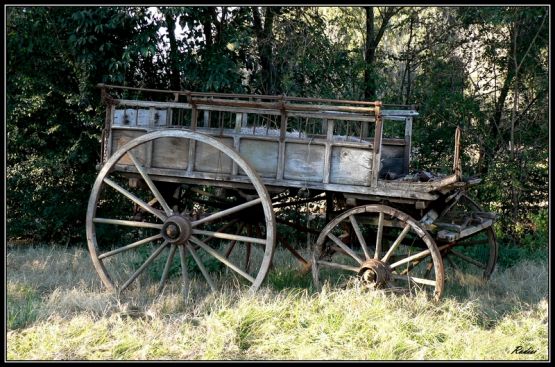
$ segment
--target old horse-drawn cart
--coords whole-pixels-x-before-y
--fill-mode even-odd
[[[496,263],[497,245],[492,226],[495,216],[482,210],[464,191],[479,180],[463,179],[460,161],[460,130],[456,130],[453,173],[449,175],[411,174],[409,170],[413,109],[403,107],[385,108],[378,102],[369,102],[273,96],[168,91],[100,85],[107,108],[102,144],[100,171],[92,189],[87,212],[87,240],[93,263],[102,281],[108,288],[120,291],[134,286],[158,268],[159,290],[163,288],[170,277],[180,273],[184,291],[188,292],[192,281],[205,283],[214,290],[222,277],[256,290],[264,280],[271,265],[278,233],[276,215],[307,202],[325,202],[326,225],[319,231],[311,255],[302,254],[282,237],[281,243],[311,271],[316,285],[353,276],[371,287],[410,291],[423,288],[438,298],[442,295],[447,269],[464,269],[488,278]],[[278,222],[301,228],[281,217]]]

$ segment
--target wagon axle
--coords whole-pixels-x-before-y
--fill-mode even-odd
[[[362,280],[366,284],[370,286],[375,288],[379,288],[385,286],[390,279],[392,273],[390,267],[385,263],[377,259],[368,259],[361,265],[358,275]]]
[[[180,215],[173,215],[168,217],[162,227],[162,235],[165,240],[171,243],[176,244],[184,244],[190,237],[192,232],[192,228],[191,223],[188,219]]]

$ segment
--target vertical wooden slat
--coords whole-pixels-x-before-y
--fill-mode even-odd
[[[330,181],[331,164],[332,146],[333,136],[334,124],[334,120],[330,120],[324,119],[326,122],[327,131],[326,132],[326,137],[324,163],[323,183],[329,183]]]
[[[383,122],[379,104],[375,108],[376,119],[375,122],[375,134],[373,148],[373,158],[372,167],[370,187],[377,187],[377,184],[379,176],[379,172],[381,163],[382,133]]]
[[[405,135],[404,140],[405,138],[404,159],[403,174],[406,174],[405,175],[409,173],[410,159],[411,148],[412,130],[412,117],[407,117],[405,120]]]
[[[369,129],[369,122],[367,121],[362,121],[361,124],[361,135],[360,139],[361,141],[367,138],[368,137]]]
[[[112,147],[113,143],[112,139],[113,135],[112,132],[112,128],[115,116],[115,111],[116,109],[114,105],[111,105],[110,108],[111,111],[110,112],[111,117],[110,118],[110,127],[109,131],[107,152],[108,152],[108,156],[109,158],[112,154]]]
[[[243,117],[243,113],[236,113],[235,126],[235,131],[236,133],[240,133],[241,131]]]
[[[278,152],[278,158],[277,173],[276,178],[279,180],[283,179],[285,161],[284,157],[285,153],[285,139],[287,124],[287,115],[284,109],[281,111],[280,134]]]
[[[187,168],[187,172],[192,172],[194,167],[196,150],[196,140],[189,139],[188,163]],[[198,112],[197,108],[195,104],[192,104],[191,117],[191,130],[194,131],[197,129],[198,119]]]
[[[205,109],[203,116],[203,127],[204,127],[208,128],[209,126],[210,115],[210,111],[206,110]]]
[[[460,145],[461,133],[461,129],[458,125],[455,132],[455,146],[454,157],[453,170],[458,180],[460,180],[462,176],[462,169],[460,155]]]

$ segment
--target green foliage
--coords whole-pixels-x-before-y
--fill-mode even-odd
[[[502,239],[526,246],[535,243],[535,217],[548,200],[548,139],[549,130],[548,7],[403,7],[392,15],[377,46],[372,64],[365,60],[366,38],[375,35],[390,7],[375,7],[374,34],[367,36],[364,7],[157,7],[14,7],[7,7],[7,197],[8,237],[48,241],[83,237],[85,208],[95,173],[104,114],[95,84],[100,82],[151,88],[167,88],[178,85],[183,89],[220,92],[279,93],[300,96],[359,99],[364,95],[365,71],[368,71],[379,99],[386,103],[418,104],[420,115],[415,121],[412,168],[447,173],[451,170],[455,126],[462,126],[463,175],[480,175],[484,182],[473,191],[479,202],[501,214]],[[172,37],[164,30],[176,24],[182,29]]]

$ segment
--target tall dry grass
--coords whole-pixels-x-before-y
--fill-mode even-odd
[[[548,359],[548,262],[523,261],[508,269],[499,269],[486,285],[471,275],[459,275],[449,284],[442,300],[433,304],[423,295],[410,297],[365,290],[355,283],[344,289],[325,288],[319,294],[312,291],[309,275],[300,276],[289,254],[276,253],[276,266],[261,289],[253,295],[241,290],[231,276],[219,280],[219,292],[208,293],[201,282],[195,282],[187,301],[181,296],[178,279],[173,280],[160,297],[154,297],[155,284],[142,284],[121,297],[105,291],[93,268],[87,251],[83,248],[32,247],[8,247],[6,260],[7,324],[7,360],[201,360],[321,360],[413,360],[428,359],[451,360],[479,360]],[[531,354],[512,353],[518,347],[535,353]]]

